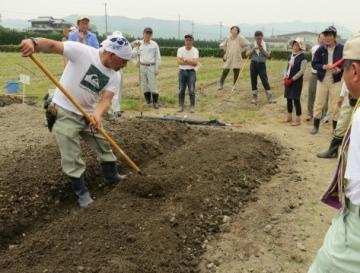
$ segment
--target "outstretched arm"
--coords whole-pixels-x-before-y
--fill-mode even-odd
[[[23,57],[27,57],[33,54],[35,51],[40,52],[47,53],[51,53],[63,55],[64,50],[64,46],[62,42],[57,41],[49,39],[42,38],[39,38],[35,39],[25,39],[19,44],[22,54]]]

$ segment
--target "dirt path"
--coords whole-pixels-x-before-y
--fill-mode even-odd
[[[325,233],[329,226],[330,220],[336,211],[319,203],[319,197],[326,187],[333,173],[336,160],[317,159],[316,153],[323,149],[326,149],[330,138],[329,128],[322,128],[321,133],[315,137],[309,134],[311,124],[304,124],[300,127],[295,128],[281,122],[285,115],[285,106],[282,102],[277,105],[265,106],[260,112],[255,122],[246,125],[244,130],[268,135],[280,142],[286,149],[286,153],[281,156],[284,160],[280,166],[280,172],[272,178],[270,182],[262,186],[257,195],[257,201],[245,206],[239,215],[234,218],[227,233],[223,234],[209,244],[201,266],[202,272],[233,273],[276,273],[280,272],[293,273],[307,272],[309,265],[322,242]]]

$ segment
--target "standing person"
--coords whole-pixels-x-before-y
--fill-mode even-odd
[[[58,54],[66,56],[69,60],[61,77],[60,82],[79,103],[94,119],[94,124],[88,124],[81,113],[60,90],[56,89],[52,102],[54,108],[57,112],[55,123],[53,128],[55,136],[61,155],[61,164],[63,172],[69,177],[74,191],[78,198],[80,207],[86,207],[93,202],[85,182],[84,174],[85,170],[85,163],[81,157],[80,138],[88,143],[96,153],[101,165],[103,174],[107,183],[112,184],[122,181],[126,177],[119,175],[116,162],[116,158],[109,144],[102,136],[95,131],[94,127],[98,128],[102,127],[102,116],[109,109],[114,94],[118,91],[120,81],[118,71],[125,67],[132,54],[132,49],[127,39],[121,36],[109,36],[102,44],[101,50],[76,42],[69,41],[63,42],[40,38],[23,40],[20,45],[23,57],[29,56],[36,51],[40,52]],[[96,105],[97,98],[99,101]]]
[[[124,82],[123,71],[121,68],[119,72],[118,71],[120,78],[120,86],[119,90],[115,93],[112,100],[112,104],[109,112],[114,118],[121,117],[122,113],[121,108],[121,104],[122,94],[124,87]],[[123,36],[121,31],[115,31],[111,34],[117,36]]]
[[[353,109],[357,102],[357,100],[350,95],[345,83],[343,83],[341,92],[340,96],[338,100],[338,107],[340,108],[340,112],[338,122],[336,127],[333,133],[333,137],[330,144],[329,149],[321,153],[317,154],[317,157],[322,158],[338,158],[338,150],[341,145],[347,129],[350,122]]]
[[[199,54],[198,49],[193,46],[193,37],[190,33],[184,36],[185,42],[185,46],[178,49],[177,54],[177,62],[179,66],[179,112],[183,112],[184,110],[185,95],[186,87],[188,88],[190,101],[190,110],[189,108],[190,113],[195,113],[195,93],[196,75],[196,71],[195,69],[199,63]]]
[[[273,103],[271,87],[270,88],[266,67],[266,60],[271,57],[271,53],[267,46],[267,45],[263,39],[263,33],[260,31],[256,31],[254,37],[255,35],[255,40],[254,44],[250,45],[250,49],[247,54],[248,57],[251,58],[250,71],[252,90],[252,95],[253,97],[251,103],[253,104],[257,104],[258,96],[257,78],[260,77],[263,86],[269,103]]]
[[[301,116],[302,112],[300,99],[303,85],[303,79],[306,68],[307,61],[304,52],[306,48],[305,44],[302,38],[297,38],[291,42],[292,48],[292,54],[287,65],[285,73],[284,81],[285,89],[284,96],[287,100],[287,112],[288,110],[287,122],[294,126],[299,126],[301,123]],[[292,113],[293,111],[293,106],[295,106],[296,114],[295,122],[293,120]]]
[[[69,33],[69,41],[74,41],[82,43],[90,46],[95,48],[99,48],[99,43],[97,38],[95,34],[90,31],[89,30],[89,26],[90,20],[88,16],[79,16],[77,19],[77,28],[76,30]]]
[[[225,80],[231,70],[233,70],[233,84],[234,86],[239,75],[242,59],[242,54],[250,44],[248,40],[240,34],[240,28],[237,26],[232,26],[230,30],[231,35],[223,41],[219,46],[225,50],[223,58],[224,62],[222,75],[220,81],[220,85],[218,90],[223,90],[224,86]]]
[[[308,90],[307,117],[306,121],[311,121],[313,118],[314,106],[316,91],[318,77],[317,76],[317,71],[313,67],[311,71],[311,76],[309,81]],[[324,34],[320,33],[318,37],[318,44],[313,46],[311,49],[312,57],[312,61],[316,52],[320,47],[324,45],[325,41],[325,39]]]
[[[312,66],[317,72],[318,79],[315,99],[313,128],[310,133],[313,134],[317,134],[319,130],[320,122],[323,112],[324,107],[328,106],[328,113],[331,115],[333,131],[336,127],[338,114],[337,100],[339,96],[341,88],[341,81],[343,70],[338,67],[333,68],[332,64],[335,63],[341,59],[343,55],[343,45],[336,43],[337,29],[331,25],[322,32],[325,38],[325,44],[318,49],[315,54],[312,62]]]
[[[333,219],[324,240],[323,244],[319,250],[308,272],[309,273],[326,273],[330,272],[339,273],[355,273],[359,272],[360,266],[360,168],[360,108],[356,107],[353,114],[351,128],[346,135],[344,140],[341,154],[335,176],[330,186],[322,198],[323,202],[339,210],[337,214]],[[344,80],[351,96],[356,99],[360,98],[360,33],[351,38],[345,43],[344,52]]]
[[[156,78],[159,73],[159,67],[161,62],[161,58],[159,46],[156,42],[152,40],[153,35],[153,31],[150,27],[146,27],[143,32],[143,40],[134,42],[133,57],[140,57],[140,63],[137,63],[140,67],[141,80],[144,92],[144,95],[147,105],[151,105],[152,102],[155,109],[159,108],[158,100],[159,102],[159,94],[157,86],[157,80]]]

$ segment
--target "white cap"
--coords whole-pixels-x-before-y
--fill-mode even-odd
[[[299,46],[301,50],[305,51],[306,50],[306,46],[303,38],[299,37],[295,38],[297,39],[291,40],[290,39],[290,44],[292,47],[295,42],[298,43]]]
[[[110,35],[101,44],[101,50],[113,53],[119,57],[120,58],[126,60],[130,60],[132,56],[132,48],[129,42],[126,38],[121,35]]]

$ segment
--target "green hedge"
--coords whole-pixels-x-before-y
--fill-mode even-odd
[[[20,50],[18,45],[0,45],[0,52],[19,52]]]

